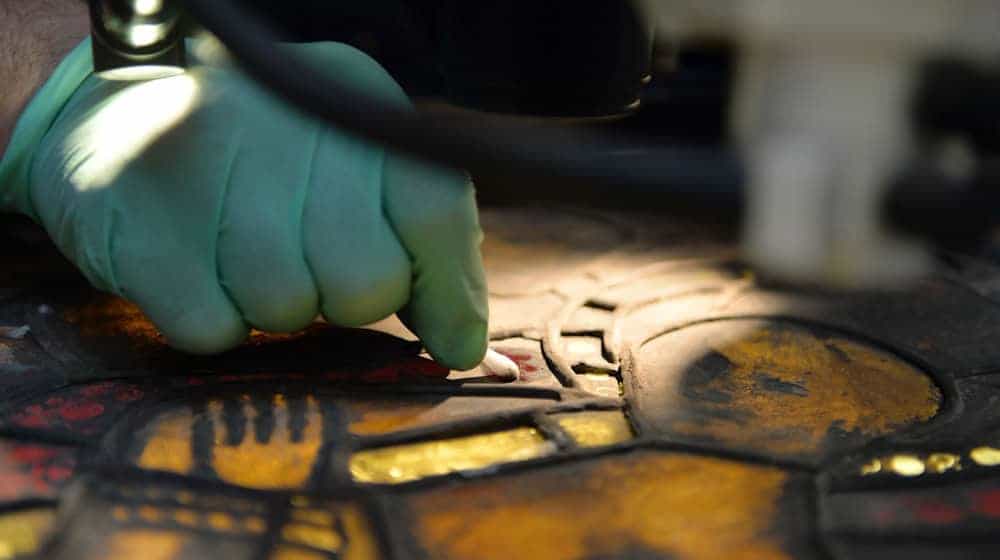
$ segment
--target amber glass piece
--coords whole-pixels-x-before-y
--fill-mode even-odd
[[[118,505],[112,509],[112,518],[119,522],[124,522],[128,520],[131,516],[131,511],[124,506]]]
[[[483,469],[497,464],[525,460],[546,455],[554,451],[554,446],[549,442],[534,428],[523,427],[506,431],[360,451],[350,458],[350,471],[357,482],[393,484],[407,482],[429,476],[446,474],[457,471]]]
[[[196,527],[202,521],[199,513],[193,510],[185,509],[181,508],[174,511],[172,515],[172,520],[178,524],[187,527]]]
[[[329,558],[336,557],[345,560],[374,560],[380,558],[370,525],[365,515],[356,505],[349,504],[331,506],[329,510],[314,509],[300,510],[294,508],[291,512],[291,519],[281,530],[282,545],[278,547],[271,557],[285,559]],[[306,546],[327,552],[330,556],[303,549],[298,546]]]
[[[654,429],[701,440],[709,439],[729,448],[735,446],[778,455],[821,457],[838,446],[856,445],[930,419],[937,414],[942,397],[939,389],[928,375],[889,352],[829,331],[789,323],[743,320],[728,320],[697,325],[666,334],[643,346],[639,355],[641,391],[632,404],[637,418]]]
[[[134,340],[147,344],[162,344],[160,333],[135,304],[112,296],[99,296],[96,300],[81,307],[72,308],[64,314],[64,320],[79,327],[82,335],[86,337],[104,337],[125,335]]]
[[[640,452],[578,464],[537,470],[429,490],[408,498],[417,538],[429,558],[492,560],[516,558],[544,558],[548,560],[580,560],[592,558],[753,559],[783,559],[793,557],[782,546],[788,542],[774,530],[781,520],[783,489],[789,475],[776,468],[692,455]],[[784,515],[801,516],[805,512],[793,511]]]
[[[137,512],[140,519],[145,522],[155,524],[163,519],[163,511],[153,506],[145,505],[140,507],[139,507]]]
[[[332,513],[328,511],[317,509],[292,509],[291,516],[293,520],[305,522],[323,526],[333,526],[334,522],[334,517]]]
[[[55,509],[41,508],[0,514],[0,559],[7,559],[36,552],[40,546],[55,517]]]
[[[611,445],[633,439],[633,431],[628,421],[621,410],[612,410],[610,411],[589,411],[554,415],[553,417],[564,430],[570,435],[577,445],[584,447],[594,447]]]
[[[342,560],[374,560],[384,557],[379,552],[372,530],[367,518],[361,510],[354,506],[345,506],[340,512],[340,519],[346,538],[347,542],[340,554]]]
[[[226,532],[234,530],[235,526],[235,521],[232,515],[222,512],[212,512],[206,515],[207,526],[214,530],[222,532]]]
[[[735,366],[734,376],[738,387],[744,388],[751,409],[766,412],[766,422],[773,430],[790,429],[804,425],[811,433],[809,439],[818,444],[835,425],[846,431],[857,430],[874,434],[891,433],[895,427],[931,418],[937,411],[941,394],[929,377],[893,356],[854,341],[834,337],[822,339],[802,329],[787,328],[779,330],[759,330],[740,340],[722,347],[721,351]],[[790,387],[802,386],[802,393],[752,390],[757,383],[753,378],[756,372],[762,372]],[[788,440],[789,447],[799,447]]]
[[[263,533],[267,528],[267,524],[265,520],[259,517],[253,516],[246,518],[243,522],[243,527],[249,532],[255,534]]]

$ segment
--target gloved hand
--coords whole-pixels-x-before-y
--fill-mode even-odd
[[[136,302],[175,347],[194,353],[215,353],[240,344],[251,327],[284,333],[305,327],[320,313],[333,325],[361,326],[397,312],[436,359],[448,367],[467,369],[477,365],[486,350],[487,307],[485,283],[479,248],[481,237],[471,182],[465,174],[408,159],[313,121],[267,93],[218,56],[204,54],[200,45],[190,45],[192,64],[185,74],[146,82],[110,82],[91,74],[89,43],[82,44],[63,63],[22,116],[0,168],[0,191],[6,204],[38,219],[61,249],[97,287]],[[346,45],[326,43],[293,47],[373,95],[407,105],[403,91],[373,60]]]

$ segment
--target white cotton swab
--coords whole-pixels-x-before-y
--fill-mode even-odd
[[[505,380],[519,380],[520,367],[513,360],[502,354],[489,348],[482,362],[481,367],[486,374],[492,376]]]

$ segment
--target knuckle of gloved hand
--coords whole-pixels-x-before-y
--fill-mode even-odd
[[[323,310],[324,316],[328,322],[337,326],[354,328],[363,326],[380,320],[392,314],[381,310],[383,303],[372,297],[358,297],[356,298],[338,298],[324,303]]]
[[[268,332],[294,332],[307,326],[318,313],[318,299],[314,291],[306,290],[295,290],[283,289],[280,298],[263,290],[258,290],[254,297],[250,297],[252,304],[244,304],[243,311],[246,321],[258,329]]]
[[[342,327],[358,327],[384,319],[402,308],[409,296],[408,279],[382,277],[369,279],[364,285],[341,288],[332,293],[324,293],[323,314],[328,322]]]

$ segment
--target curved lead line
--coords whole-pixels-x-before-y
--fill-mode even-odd
[[[667,263],[657,263],[656,267],[645,267],[616,280],[595,286],[578,295],[565,295],[565,303],[547,324],[542,340],[543,353],[553,373],[563,386],[578,389],[585,389],[573,369],[571,364],[562,351],[562,330],[575,312],[604,291],[617,285],[648,275],[678,268],[682,268],[693,263],[704,263],[704,259],[688,261],[674,261]],[[602,343],[615,341],[613,330],[615,323],[613,320],[612,327],[603,332]],[[664,297],[677,297],[675,294]],[[620,309],[616,308],[616,315]]]
[[[605,358],[609,362],[617,364],[620,358],[621,339],[624,320],[638,309],[670,299],[696,293],[706,287],[691,289],[687,288],[679,292],[660,295],[629,303],[620,303],[602,298],[600,294],[595,294],[585,303],[612,312],[612,323],[603,333],[602,342]],[[601,291],[615,288],[630,282],[678,272],[684,269],[702,266],[721,265],[734,260],[738,254],[734,251],[726,251],[722,255],[706,258],[695,258],[661,261],[642,266],[635,270],[605,282]],[[716,288],[713,283],[710,288]],[[723,289],[720,284],[719,291]]]
[[[586,292],[582,295],[574,297],[568,297],[559,312],[548,322],[541,342],[543,354],[553,374],[564,387],[579,389],[585,389],[573,370],[572,366],[562,352],[562,328],[576,311],[583,306],[604,287],[600,286]]]
[[[663,294],[618,306],[613,313],[611,325],[605,330],[602,342],[607,360],[616,365],[620,362],[624,325],[627,318],[644,308],[675,299],[690,296],[715,293],[723,293],[725,289],[724,284],[714,284],[695,288],[686,288],[673,292]]]
[[[695,266],[702,266],[727,262],[733,258],[730,254],[718,257],[664,261],[641,267],[622,276],[601,282],[580,294],[573,294],[552,290],[565,300],[557,313],[546,323],[541,341],[542,353],[552,372],[562,386],[575,389],[585,389],[574,371],[570,362],[562,352],[562,339],[563,329],[575,312],[600,296],[601,292],[637,279],[668,273]],[[724,287],[712,285],[707,287],[689,288],[627,305],[617,305],[613,307],[613,317],[611,326],[605,329],[601,338],[604,351],[609,362],[617,364],[623,323],[626,317],[639,308],[665,300],[692,294],[721,291]],[[490,373],[495,368],[505,368],[509,367],[488,352],[482,366]],[[490,332],[490,340],[506,338],[499,335],[516,334],[523,336],[526,329],[508,329],[502,332]],[[504,376],[500,370],[498,376],[508,380],[518,378]]]
[[[707,266],[724,264],[733,261],[738,254],[734,251],[727,251],[722,255],[711,257],[700,257],[661,261],[647,264],[620,276],[606,281],[603,286],[604,289],[614,288],[633,281],[662,274],[673,273],[686,268],[691,268],[699,266]]]
[[[532,339],[532,337],[527,334],[536,329],[530,328],[510,328],[494,330],[491,330],[488,335],[490,341],[492,342],[504,340],[512,338],[523,338]]]

